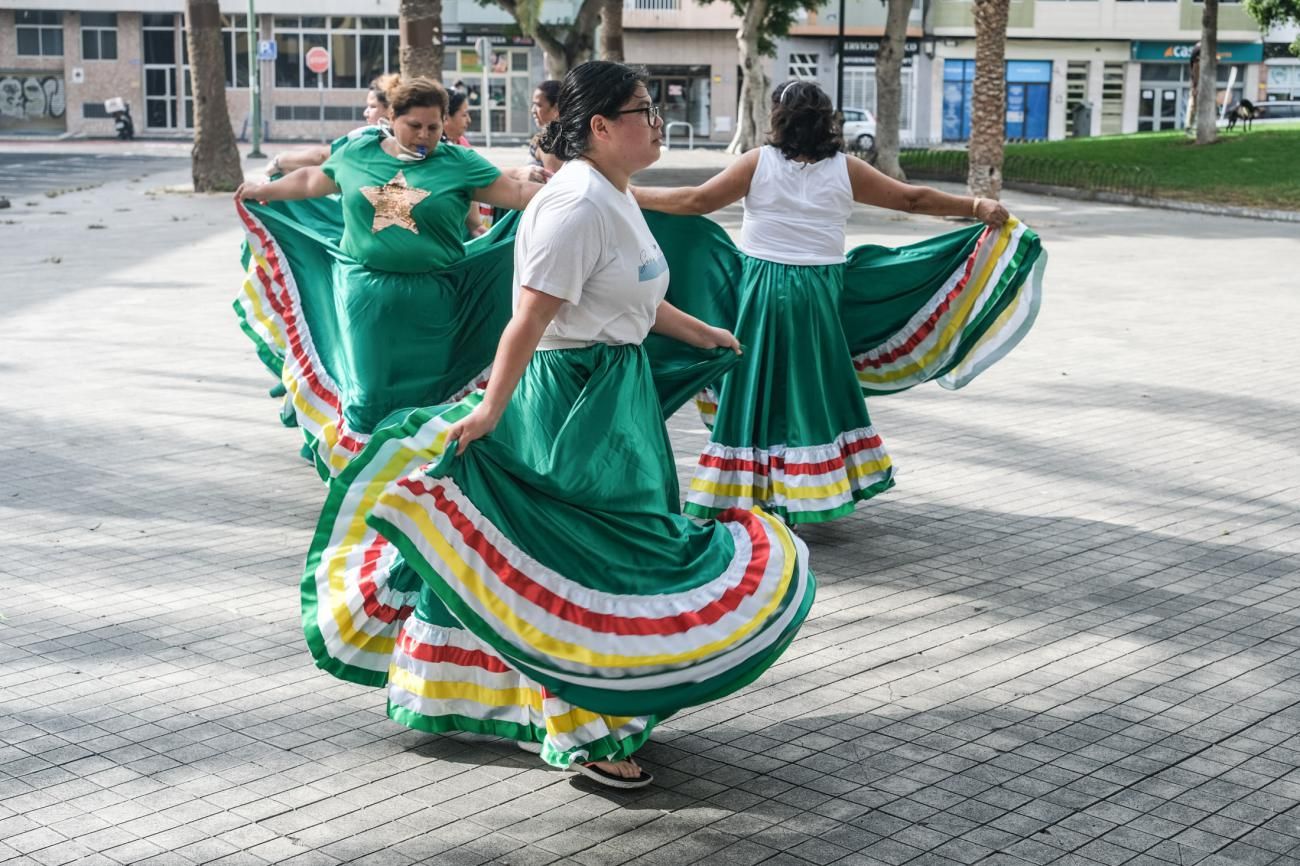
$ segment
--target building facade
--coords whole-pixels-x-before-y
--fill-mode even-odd
[[[835,100],[840,86],[839,40],[839,3],[833,0],[801,16],[788,37],[779,41],[771,70],[772,80],[815,80]],[[846,109],[876,110],[875,64],[885,27],[885,4],[878,2],[854,2],[845,4],[843,68],[843,100],[836,102]],[[932,92],[926,87],[934,57],[933,42],[924,37],[922,0],[915,0],[908,22],[901,79],[900,139],[906,143],[928,138],[927,126]]]
[[[1056,139],[1078,134],[1099,135],[1185,128],[1190,101],[1191,81],[1190,54],[1200,35],[1201,3],[1194,0],[1012,0],[1007,42],[1007,134],[1012,139]],[[930,90],[943,95],[931,104],[928,124],[932,138],[958,142],[968,137],[974,53],[974,31],[970,0],[934,0],[927,11],[926,32],[936,39],[936,61],[931,69]],[[1255,100],[1263,97],[1264,46],[1259,31],[1241,3],[1224,1],[1219,11],[1219,100],[1231,103],[1243,97]]]
[[[54,0],[20,0],[21,8],[0,8],[0,133],[112,136],[113,120],[104,109],[103,101],[118,96],[129,104],[138,135],[184,137],[192,133],[193,115],[182,4],[176,0],[70,0],[76,9]],[[261,110],[266,137],[281,140],[323,140],[342,134],[359,124],[367,87],[374,78],[398,68],[398,33],[395,0],[386,0],[382,8],[356,0],[264,0],[258,6],[255,40],[249,39],[247,5],[222,2],[228,105],[237,136],[247,137],[250,123],[249,54],[260,50]],[[473,135],[483,135],[484,112],[492,132],[517,141],[533,132],[530,108],[532,90],[545,77],[542,52],[528,39],[519,37],[513,20],[500,9],[462,0],[444,4],[444,82],[461,82],[470,96]],[[330,68],[319,76],[306,67],[305,53],[315,46],[330,51]],[[547,18],[562,18],[573,9],[568,2],[547,2]],[[485,69],[474,44],[485,35],[493,46]]]
[[[1191,86],[1189,54],[1199,35],[1199,0],[1012,0],[1006,57],[1007,137],[1030,140],[1182,128],[1186,124]],[[115,96],[129,103],[140,135],[187,137],[193,121],[181,0],[0,0],[0,69],[0,133],[111,136],[115,128],[102,103]],[[397,0],[262,0],[250,40],[246,4],[221,0],[229,104],[234,129],[242,138],[250,134],[249,56],[259,57],[263,132],[271,140],[319,140],[341,134],[359,123],[366,85],[376,76],[398,68]],[[734,133],[741,80],[731,3],[693,0],[624,0],[625,56],[648,69],[651,94],[663,111],[673,141],[726,142]],[[545,76],[542,53],[499,7],[470,0],[446,0],[443,5],[445,83],[459,83],[470,93],[472,139],[482,141],[486,127],[503,141],[519,141],[534,131],[529,111],[532,90]],[[908,27],[902,76],[901,139],[913,143],[965,140],[969,134],[975,50],[971,0],[915,0]],[[847,0],[842,57],[838,0],[802,14],[787,37],[779,40],[767,70],[772,80],[815,79],[846,108],[876,110],[875,60],[884,28],[885,5],[877,0]],[[1239,0],[1223,0],[1220,11],[1219,100],[1300,98],[1300,61],[1287,50],[1295,31],[1276,31],[1263,39]],[[543,19],[562,23],[573,16],[574,0],[545,0]],[[330,51],[330,68],[319,76],[306,67],[305,54],[315,46]],[[485,64],[474,46],[484,36],[492,46]]]

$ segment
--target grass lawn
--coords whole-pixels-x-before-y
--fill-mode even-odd
[[[1300,210],[1300,123],[1256,127],[1250,132],[1220,130],[1218,142],[1201,148],[1181,131],[1137,134],[1006,145],[1006,152],[1030,157],[1139,166],[1151,171],[1158,196],[1232,205]]]

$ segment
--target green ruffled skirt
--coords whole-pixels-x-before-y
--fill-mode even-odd
[[[544,760],[556,764],[626,757],[642,744],[657,720],[681,708],[717,699],[755,680],[790,643],[812,604],[814,585],[802,543],[778,519],[759,511],[731,510],[702,525],[680,515],[676,470],[664,421],[690,394],[735,363],[734,354],[676,348],[677,362],[659,364],[657,377],[642,346],[598,346],[536,352],[497,430],[455,457],[443,433],[479,402],[477,393],[455,404],[401,413],[379,427],[362,453],[332,482],[302,582],[304,625],[317,664],[344,679],[388,687],[390,718],[422,731],[460,730],[542,742]]]

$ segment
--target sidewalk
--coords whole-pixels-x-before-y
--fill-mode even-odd
[[[324,491],[265,393],[271,384],[229,309],[239,281],[238,234],[228,198],[160,192],[188,181],[188,171],[172,169],[57,196],[17,200],[0,218],[7,255],[0,299],[0,862],[19,864],[583,864],[832,864],[1298,865],[1300,857],[1300,472],[1297,449],[1295,226],[1008,194],[1009,207],[1042,234],[1051,255],[1042,316],[1023,346],[962,393],[928,387],[868,404],[899,468],[898,486],[847,520],[806,530],[820,591],[811,617],[786,657],[747,691],[665,721],[642,754],[659,784],[633,795],[600,791],[502,743],[414,733],[385,720],[383,692],[336,681],[312,667],[300,630],[297,580]],[[861,210],[851,224],[852,242],[904,243],[948,228],[941,220]],[[670,425],[684,474],[705,439],[699,420],[684,411]],[[718,218],[733,231],[740,215],[733,207]]]

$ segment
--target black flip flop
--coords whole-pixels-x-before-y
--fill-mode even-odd
[[[640,775],[634,778],[627,778],[610,773],[599,768],[592,764],[580,763],[576,762],[570,765],[570,769],[581,774],[597,783],[610,788],[626,790],[643,788],[653,783],[653,775],[647,772],[644,768],[638,767]]]

